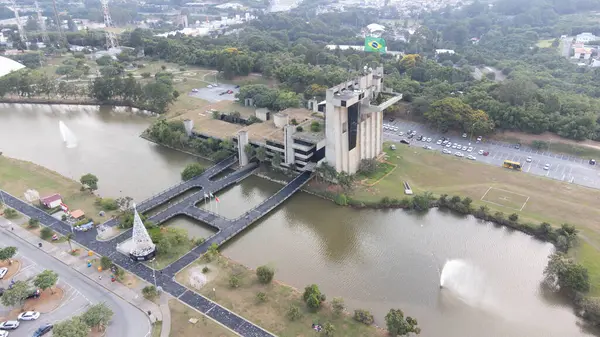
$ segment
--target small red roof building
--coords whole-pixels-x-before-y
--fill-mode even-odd
[[[57,207],[62,201],[61,195],[57,193],[52,195],[41,198],[40,201],[43,205],[50,208]]]

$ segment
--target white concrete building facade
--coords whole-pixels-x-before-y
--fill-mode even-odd
[[[357,172],[361,160],[376,158],[382,151],[382,139],[383,109],[399,100],[398,96],[379,106],[371,105],[371,101],[383,90],[383,68],[379,67],[363,76],[328,89],[326,93],[325,123],[326,127],[326,137],[325,158],[326,162],[338,171],[353,174]]]

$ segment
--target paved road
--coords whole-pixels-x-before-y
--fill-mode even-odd
[[[520,162],[523,166],[523,172],[589,187],[594,188],[600,188],[600,165],[593,166],[588,164],[589,159],[537,150],[523,146],[518,150],[511,146],[512,144],[493,141],[478,143],[474,139],[470,142],[468,138],[463,138],[459,136],[450,137],[452,142],[465,146],[473,146],[472,154],[480,161],[492,165],[501,166],[504,160],[509,160]],[[437,140],[446,135],[431,129],[421,124],[399,120],[392,122],[386,119],[383,124],[398,127],[398,131],[384,130],[384,140],[397,141],[406,138],[406,135],[400,136],[399,132],[406,134],[408,130],[416,130],[418,135],[423,135],[433,139],[431,143],[417,141],[415,136],[410,143],[416,146],[429,145],[436,151],[441,151],[443,147],[435,144]],[[478,155],[479,150],[489,151],[489,156]],[[545,164],[550,164],[549,170],[544,169]],[[449,148],[453,154],[458,150]],[[531,156],[531,162],[525,161]],[[466,155],[470,154],[465,151],[461,151]]]
[[[51,269],[58,273],[61,281],[66,283],[72,288],[69,292],[75,291],[92,303],[105,302],[114,312],[113,318],[107,329],[107,336],[122,336],[143,337],[148,336],[151,326],[147,316],[137,308],[113,294],[78,272],[16,236],[3,229],[0,238],[0,245],[9,245],[17,247],[20,255],[25,257],[44,269]],[[70,311],[69,306],[76,305],[76,309],[80,309],[79,299],[75,305],[76,297],[69,297],[66,305],[52,314],[45,315],[37,322],[52,322],[65,319],[81,312]],[[30,336],[32,332],[39,324],[31,322],[24,322],[22,327],[11,333],[11,337]],[[0,226],[6,220],[0,217]],[[28,332],[24,335],[21,330]]]

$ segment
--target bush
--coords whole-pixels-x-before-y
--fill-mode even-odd
[[[189,180],[204,173],[205,169],[203,166],[198,163],[190,163],[192,164],[188,164],[182,172],[181,175],[181,179],[185,181]]]
[[[345,304],[342,298],[341,297],[337,297],[332,300],[332,308],[335,314],[337,315],[341,315],[345,309]]]
[[[106,257],[107,256],[102,256],[100,260],[100,264],[103,270],[110,270],[113,264],[110,258]]]
[[[158,296],[158,292],[155,286],[154,285],[151,285],[147,286],[142,289],[142,293],[145,299],[152,300]]]
[[[238,276],[236,275],[231,275],[229,279],[229,286],[232,288],[238,288],[240,285],[240,280]]]
[[[18,214],[15,209],[10,208],[6,208],[4,211],[4,214],[5,218],[10,219],[15,218],[19,215]]]
[[[202,269],[202,273],[206,273],[205,274],[209,272],[211,270],[207,267],[209,266],[204,266]]]
[[[267,301],[267,297],[266,293],[262,292],[258,292],[256,295],[257,301],[261,303],[263,303]]]
[[[544,141],[535,140],[531,142],[531,147],[538,150],[545,150],[549,148],[549,144],[548,143]]]
[[[40,233],[40,237],[45,240],[49,239],[54,235],[54,231],[49,227],[43,227]]]
[[[302,313],[300,311],[299,307],[296,306],[292,304],[288,309],[286,316],[287,316],[289,320],[294,321],[299,319],[302,317]]]
[[[111,198],[98,198],[96,202],[96,204],[106,211],[110,211],[117,210],[119,206],[116,200]]]
[[[271,282],[274,276],[274,272],[273,268],[266,266],[261,266],[257,268],[256,273],[257,276],[260,282],[264,284],[267,284]]]
[[[334,202],[338,205],[343,206],[347,206],[348,204],[348,199],[346,195],[342,193],[341,193],[334,195]]]
[[[518,214],[514,213],[510,215],[509,218],[510,221],[515,222],[517,221],[519,217]]]
[[[320,132],[321,130],[321,124],[317,121],[313,121],[310,126],[311,131],[314,132]]]
[[[297,126],[296,129],[297,132],[303,132],[303,127],[301,126]]]
[[[354,311],[354,315],[353,318],[357,321],[362,323],[366,325],[372,325],[374,322],[374,318],[372,314],[368,311],[366,310],[359,309]]]
[[[151,73],[149,72],[144,72],[140,74],[142,75],[141,76],[146,79],[151,77]]]
[[[298,123],[296,119],[294,118],[292,118],[291,123],[291,124],[295,126],[299,124]]]
[[[41,225],[39,225],[39,220],[32,218],[30,218],[28,222],[28,227],[31,228],[37,228]]]
[[[373,174],[377,171],[379,164],[376,159],[364,159],[359,163],[359,167],[358,169],[359,173],[365,175],[365,176],[369,176]]]
[[[306,302],[308,307],[311,311],[316,311],[320,309],[321,303],[320,297],[315,294],[313,294],[309,296]]]

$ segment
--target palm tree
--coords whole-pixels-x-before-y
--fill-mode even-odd
[[[68,233],[65,237],[70,247],[70,251],[73,252],[73,250],[72,246],[71,241],[74,237],[74,234],[72,233]]]

